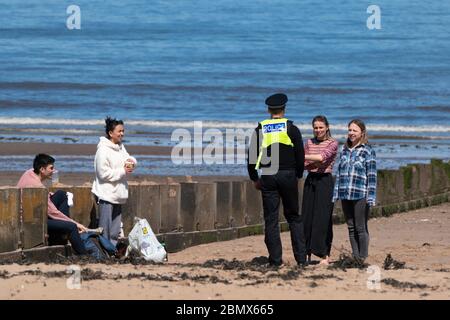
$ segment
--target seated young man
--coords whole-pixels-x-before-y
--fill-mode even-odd
[[[70,218],[69,208],[67,198],[67,193],[59,189],[56,193],[49,193],[48,198],[48,223],[47,227],[49,236],[50,244],[52,239],[60,237],[65,234],[69,236],[69,240],[76,254],[85,254],[87,253],[79,234],[79,233],[87,231],[86,227]],[[54,158],[46,154],[38,154],[35,158],[33,164],[33,168],[26,171],[21,177],[16,186],[20,188],[30,188],[45,187],[42,182],[47,179],[51,179],[52,175],[55,170],[54,164],[55,160]]]

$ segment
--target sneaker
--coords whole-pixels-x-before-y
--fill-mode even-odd
[[[104,227],[99,227],[95,229],[87,229],[87,232],[92,232],[98,235],[101,235],[102,234],[104,229],[102,228]]]

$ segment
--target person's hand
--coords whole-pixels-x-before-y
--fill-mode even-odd
[[[134,163],[133,159],[129,158],[125,161],[125,167],[124,165],[126,173],[126,174],[130,174],[134,171],[135,167],[135,161]]]
[[[373,207],[377,204],[376,203],[373,199],[369,199],[365,202],[370,206],[368,207]]]
[[[81,233],[87,232],[87,229],[84,225],[77,223],[77,227],[80,234]]]
[[[258,181],[254,181],[254,186],[257,190],[261,190],[262,187],[260,179],[256,180]]]

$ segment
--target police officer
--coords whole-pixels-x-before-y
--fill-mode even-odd
[[[304,231],[301,216],[299,212],[298,189],[298,179],[302,178],[304,167],[304,153],[302,137],[298,128],[289,120],[284,117],[286,104],[288,100],[286,94],[278,93],[267,98],[265,102],[268,107],[270,118],[259,123],[252,136],[248,151],[247,164],[249,176],[257,189],[262,191],[262,195],[265,226],[265,241],[269,254],[269,264],[273,266],[280,266],[282,262],[282,247],[278,222],[280,199],[283,201],[284,215],[289,225],[294,256],[299,266],[306,266],[306,253]],[[261,177],[258,176],[258,169],[261,169]]]

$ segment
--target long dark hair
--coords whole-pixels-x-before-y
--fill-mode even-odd
[[[108,116],[105,120],[105,128],[106,136],[109,140],[111,138],[109,134],[110,131],[114,131],[115,127],[118,125],[122,125],[124,124],[122,120],[117,120],[116,118],[112,118]]]
[[[352,124],[354,124],[358,126],[361,130],[362,134],[361,138],[359,142],[361,144],[367,144],[368,142],[368,137],[365,123],[362,120],[358,119],[353,119],[348,123],[348,127]],[[352,147],[352,142],[347,138],[346,142],[346,146],[350,148]]]
[[[325,140],[331,139],[332,137],[331,132],[329,128],[329,123],[327,119],[324,115],[318,115],[314,117],[312,121],[312,126],[314,129],[314,122],[319,121],[319,122],[323,122],[326,125],[327,129],[326,136]]]

